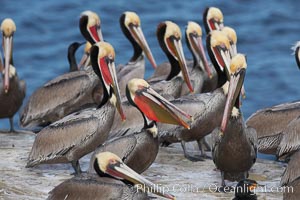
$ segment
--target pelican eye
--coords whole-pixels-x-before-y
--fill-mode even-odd
[[[109,54],[108,57],[111,61],[113,59],[113,55],[111,54]]]
[[[116,164],[118,162],[114,159],[110,159],[109,162],[111,165]]]

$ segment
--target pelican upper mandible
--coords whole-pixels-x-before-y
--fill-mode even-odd
[[[21,114],[20,121],[22,126],[26,127],[43,126],[47,125],[60,119],[69,114],[84,108],[98,105],[99,104],[97,96],[98,90],[100,83],[99,79],[93,70],[91,66],[89,66],[83,71],[77,71],[64,74],[59,76],[54,79],[49,81],[41,87],[36,90],[30,97]],[[80,29],[86,40],[93,44],[103,37],[100,30],[100,20],[97,14],[90,11],[86,11],[81,14],[80,23]]]
[[[227,98],[224,110],[222,121],[220,124],[220,128],[215,129],[212,134],[212,152],[213,160],[217,168],[221,171],[222,181],[222,186],[225,187],[225,179],[233,181],[239,181],[248,177],[248,172],[255,162],[257,155],[257,137],[255,129],[247,127],[245,124],[240,107],[240,98],[239,98],[245,75],[247,65],[245,56],[242,54],[238,54],[232,58],[230,66],[230,78]]]
[[[41,130],[37,135],[33,144],[28,160],[27,167],[32,167],[44,163],[72,163],[75,173],[79,174],[81,171],[78,160],[83,156],[93,151],[106,140],[112,125],[116,108],[124,121],[125,117],[121,105],[118,85],[115,70],[115,63],[114,65],[115,53],[113,47],[109,44],[105,42],[98,42],[91,47],[91,60],[94,71],[102,82],[104,90],[103,98],[98,109],[87,109],[67,116]]]
[[[77,176],[65,181],[54,188],[49,194],[48,200],[67,199],[87,199],[91,200],[102,199],[130,199],[134,200],[149,199],[154,198],[147,195],[147,191],[148,191],[162,197],[173,200],[176,198],[167,192],[164,192],[164,189],[156,184],[151,182],[137,173],[125,164],[117,155],[110,152],[101,152],[96,154],[93,166],[98,176],[89,174],[85,175]]]
[[[155,159],[157,155],[159,148],[157,122],[178,125],[189,129],[189,125],[181,118],[191,119],[191,116],[184,112],[168,101],[152,89],[150,85],[144,79],[131,79],[128,83],[126,89],[126,93],[129,103],[141,112],[140,118],[142,118],[144,122],[144,128],[139,132],[126,136],[114,138],[105,142],[104,144],[95,151],[91,159],[90,168],[94,162],[95,156],[100,152],[108,151],[116,154],[131,168],[138,173],[141,173],[148,169]]]
[[[144,78],[145,68],[145,63],[144,54],[148,59],[153,67],[156,68],[156,63],[148,44],[144,36],[141,26],[141,21],[138,15],[134,12],[127,11],[122,14],[120,18],[120,26],[124,34],[129,41],[132,45],[134,50],[133,55],[129,61],[126,65],[121,65],[117,70],[117,75],[119,82],[121,96],[126,97],[125,91],[126,85],[129,80],[133,78]]]
[[[2,65],[2,60],[0,59],[1,64],[0,69],[3,77],[1,81],[0,88],[0,118],[9,118],[10,124],[10,132],[14,131],[13,121],[13,117],[18,110],[21,106],[25,97],[26,87],[25,81],[19,79],[17,74],[16,69],[13,65],[13,37],[16,30],[16,26],[13,20],[9,18],[7,18],[2,21],[1,26],[1,30],[3,38],[2,43],[4,55],[4,65]]]

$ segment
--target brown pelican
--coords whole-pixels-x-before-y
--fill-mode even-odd
[[[223,20],[223,14],[219,8],[213,7],[210,7],[206,8],[203,14],[203,21],[205,28],[207,34],[211,32],[213,30],[220,30],[224,27]]]
[[[48,200],[67,199],[87,199],[91,200],[95,199],[130,199],[134,200],[151,199],[147,194],[147,191],[168,199],[176,199],[173,195],[165,192],[161,187],[156,185],[134,171],[123,162],[117,155],[110,152],[101,152],[96,154],[93,166],[98,175],[99,176],[88,174],[75,177],[68,180],[55,187],[49,194]]]
[[[131,79],[128,83],[126,89],[126,93],[129,103],[141,112],[144,123],[143,129],[139,132],[126,136],[114,138],[106,142],[94,152],[91,161],[90,170],[95,159],[95,156],[100,152],[108,151],[116,154],[131,168],[136,172],[140,174],[150,167],[150,166],[154,161],[157,155],[159,147],[157,124],[157,122],[179,125],[189,129],[189,126],[176,112],[191,120],[191,117],[169,102],[153,90],[145,80],[141,79]],[[147,151],[147,154],[143,153]]]
[[[168,58],[171,65],[171,70],[169,74],[165,77],[161,78],[153,77],[148,80],[152,88],[162,95],[168,98],[175,98],[179,97],[181,92],[181,88],[184,83],[185,82],[190,92],[193,92],[193,88],[191,84],[186,62],[183,51],[182,47],[181,38],[182,38],[180,29],[177,24],[170,21],[161,22],[158,26],[156,34],[160,45],[162,49]]]
[[[99,16],[94,12],[88,10],[81,13],[79,24],[79,28],[82,34],[86,40],[92,44],[97,43],[95,42],[103,41],[103,38],[100,25],[101,24]]]
[[[289,191],[285,191],[283,195],[283,199],[286,200],[298,200],[299,198],[300,192],[300,178],[299,180],[300,174],[299,166],[300,162],[300,151],[296,151],[290,158],[290,160],[286,169],[285,170],[281,179],[281,185],[283,186],[287,186],[284,188],[290,189]]]
[[[121,96],[125,98],[125,93],[126,85],[129,80],[133,78],[144,78],[145,68],[145,62],[143,52],[144,52],[146,56],[149,60],[153,67],[156,68],[156,63],[154,59],[151,51],[145,38],[141,28],[141,24],[139,16],[135,12],[131,12],[127,11],[122,14],[120,18],[120,25],[122,30],[124,34],[131,43],[134,49],[134,53],[132,57],[126,65],[121,65],[117,70],[117,75],[119,82]]]
[[[230,80],[226,103],[220,128],[215,129],[212,134],[212,152],[213,160],[217,168],[221,171],[222,181],[222,186],[225,187],[225,179],[233,181],[244,179],[248,177],[248,171],[256,161],[257,153],[257,137],[256,132],[253,128],[249,128],[245,125],[240,107],[240,99],[239,97],[245,76],[247,64],[245,56],[241,54],[238,54],[232,58],[230,66]]]
[[[191,122],[190,131],[182,127],[158,123],[159,137],[160,141],[166,144],[170,143],[181,142],[184,152],[186,158],[193,160],[199,160],[199,158],[188,155],[188,154],[185,148],[185,142],[193,141],[197,140],[200,145],[200,140],[210,133],[216,127],[220,125],[222,119],[222,115],[225,106],[228,83],[226,83],[227,79],[225,62],[226,56],[229,51],[229,42],[227,37],[220,31],[214,31],[208,36],[207,41],[208,52],[215,67],[218,74],[218,89],[217,89],[210,93],[206,93],[190,95],[179,98],[170,102],[181,109],[189,113],[195,119]],[[113,127],[109,136],[109,138],[116,137],[114,136],[128,135],[140,130],[143,126],[143,121],[139,118],[140,114],[134,109],[129,109],[129,106],[123,106],[125,114],[128,112],[126,121],[122,125],[114,123]],[[203,156],[205,156],[203,150],[202,152]],[[116,121],[119,118],[115,118]]]
[[[119,92],[115,70],[114,61],[115,55],[113,47],[109,44],[105,42],[97,42],[91,49],[91,60],[94,71],[100,79],[103,85],[104,93],[102,101],[98,109],[87,109],[80,112],[71,114],[41,130],[37,135],[33,144],[28,160],[27,167],[32,167],[44,163],[66,163],[71,162],[77,174],[81,172],[78,160],[83,156],[93,151],[101,144],[105,141],[111,128],[116,107],[123,120],[125,119],[121,106]]]
[[[83,108],[98,104],[97,99],[98,88],[100,84],[100,82],[95,73],[93,72],[92,67],[87,67],[86,70],[67,73],[56,78],[48,82],[43,86],[39,88],[32,94],[22,112],[20,117],[21,125],[30,127],[39,125],[44,126],[56,121],[71,113]],[[86,11],[81,14],[80,23],[80,29],[85,38],[92,44],[100,38],[103,38],[100,29],[100,20],[98,16],[90,11]]]
[[[217,86],[217,75],[215,70],[213,66],[209,66],[205,53],[202,43],[202,30],[199,24],[192,21],[189,21],[185,32],[185,36],[187,45],[191,52],[193,57],[192,67],[189,67],[189,72],[194,91],[196,93],[209,92],[214,90]],[[182,85],[181,96],[188,95],[189,91],[186,85]]]
[[[257,200],[257,196],[254,192],[258,185],[260,185],[254,180],[248,179],[244,179],[240,181],[239,181],[235,188],[235,198],[234,196],[233,200]]]
[[[3,35],[3,40],[4,62],[4,69],[2,65],[2,61],[0,58],[1,66],[1,71],[3,75],[2,80],[2,84],[0,84],[0,118],[9,118],[10,124],[10,132],[14,132],[13,119],[14,114],[18,111],[22,104],[23,100],[25,96],[26,89],[26,85],[24,81],[19,79],[15,68],[13,65],[13,36],[16,30],[16,26],[13,20],[9,18],[7,18],[2,21],[1,26],[1,31]]]
[[[83,43],[74,42],[70,44],[68,48],[68,55],[67,53],[68,61],[70,66],[69,71],[71,72],[80,70],[79,69],[79,68],[76,61],[75,54],[78,48],[83,44],[85,43]]]

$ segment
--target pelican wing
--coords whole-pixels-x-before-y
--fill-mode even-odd
[[[247,126],[251,127],[256,129],[258,137],[259,140],[264,137],[271,137],[276,136],[283,131],[283,130],[290,122],[291,121],[299,115],[300,111],[300,101],[296,102],[288,103],[278,105],[273,107],[260,110],[255,113],[248,118],[247,122]]]
[[[285,170],[281,179],[281,185],[283,186],[288,184],[295,180],[299,177],[300,177],[300,151],[296,151],[291,157],[287,167]]]
[[[136,139],[135,135],[129,135],[127,136],[113,138],[107,141],[97,149],[95,151],[92,156],[90,160],[89,173],[91,173],[95,172],[94,169],[95,156],[99,153],[102,152],[111,152],[119,156],[125,164],[128,157],[132,152],[135,148],[137,143],[137,139]]]
[[[84,71],[74,71],[76,72],[72,72],[61,75],[46,83],[45,83],[43,87],[50,87],[54,85],[60,84],[69,80],[81,78],[81,77],[86,75],[86,72]]]
[[[103,199],[124,199],[126,195],[130,199],[134,199],[135,196],[138,196],[134,190],[121,182],[121,181],[110,178],[101,178],[95,176],[91,177],[75,177],[65,181],[54,188],[49,194],[48,200],[67,199],[88,199],[92,200]]]
[[[29,156],[29,161],[27,166],[33,166],[42,162],[60,158],[65,156],[71,150],[84,143],[97,132],[98,124],[100,120],[93,115],[94,109],[90,109],[84,111],[80,113],[75,113],[64,118],[56,122],[45,128],[39,133],[38,133]]]
[[[34,92],[28,101],[23,111],[21,119],[22,125],[25,126],[35,121],[48,121],[53,122],[69,113],[76,111],[80,107],[86,104],[93,102],[92,92],[94,87],[97,83],[93,83],[89,76],[85,71],[78,71],[65,74],[45,84],[45,85]]]
[[[291,121],[288,125],[283,131],[283,136],[278,148],[278,156],[280,157],[284,155],[285,154],[291,153],[299,149],[300,147],[300,114],[299,117]]]

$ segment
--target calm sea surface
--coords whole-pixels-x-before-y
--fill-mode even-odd
[[[285,1],[261,1],[257,0],[247,1],[238,0],[230,1],[215,1],[211,0],[193,1],[171,0],[173,1],[137,0],[89,1],[84,0],[70,1],[53,0],[49,1],[33,0],[28,1],[2,0],[0,8],[0,21],[9,16],[15,21],[17,28],[14,38],[14,63],[17,69],[19,77],[26,80],[27,90],[26,101],[33,91],[49,80],[68,71],[67,52],[68,45],[74,41],[85,41],[80,33],[78,25],[80,13],[85,10],[91,10],[97,12],[101,19],[102,32],[105,40],[114,46],[116,53],[116,63],[126,63],[132,54],[132,47],[120,30],[119,23],[119,16],[125,11],[134,11],[139,14],[145,36],[158,64],[166,60],[165,56],[159,46],[155,33],[158,23],[165,20],[171,20],[178,24],[183,32],[188,21],[192,20],[198,22],[204,30],[202,19],[202,12],[208,6],[217,6],[223,11],[225,24],[234,28],[238,36],[238,52],[246,54],[248,61],[248,67],[245,85],[247,98],[243,103],[243,110],[245,118],[249,117],[252,113],[261,108],[289,101],[299,100],[300,94],[299,82],[300,74],[290,48],[300,37],[300,14],[299,10],[300,2],[291,0]],[[8,120],[0,120],[0,129],[9,128]],[[149,62],[147,62],[146,78],[153,72]],[[186,57],[191,59],[191,55],[184,43]],[[77,55],[79,59],[83,51],[82,47]],[[15,119],[15,124],[18,125],[18,115]]]

